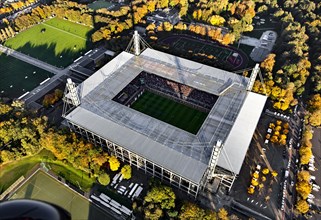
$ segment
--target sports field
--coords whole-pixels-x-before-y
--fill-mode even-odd
[[[159,41],[163,44],[170,45],[171,48],[182,53],[188,53],[189,51],[193,51],[193,54],[204,54],[208,56],[211,55],[216,59],[227,69],[234,70],[241,69],[246,67],[248,63],[248,58],[244,52],[232,47],[220,45],[216,42],[211,41],[197,38],[192,36],[185,35],[181,35],[177,34],[179,35],[175,35],[167,36]]]
[[[140,96],[138,100],[132,104],[131,108],[172,125],[189,132],[193,134],[196,134],[206,118],[208,114],[180,103],[176,102],[172,100],[145,90],[142,96]]]
[[[101,0],[97,0],[99,1],[95,1],[92,3],[88,4],[88,7],[94,10],[99,10],[97,9],[105,8],[109,9],[115,6],[114,5],[112,2]]]
[[[43,23],[35,26],[22,32],[5,42],[5,45],[11,48],[19,51],[58,67],[65,67],[69,65],[83,53],[90,49],[91,45],[87,35],[91,28],[83,25],[78,24],[65,20],[57,18],[53,18]]]
[[[71,213],[72,219],[78,220],[83,219],[115,219],[95,206],[86,199],[76,193],[64,185],[42,171],[38,171],[38,172],[19,188],[10,199],[26,198],[46,201],[58,205]]]
[[[47,78],[52,76],[53,74],[34,66],[7,55],[0,53],[0,97],[17,98],[26,92],[31,90],[38,86],[41,82]]]

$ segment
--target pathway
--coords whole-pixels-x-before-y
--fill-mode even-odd
[[[45,70],[54,74],[58,74],[58,73],[63,70],[59,68],[51,65],[42,61],[27,55],[19,52],[7,47],[0,44],[0,52],[4,53],[8,55],[23,61],[27,63],[31,64]]]

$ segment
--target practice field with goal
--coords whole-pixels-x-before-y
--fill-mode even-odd
[[[92,28],[65,20],[57,18],[53,18],[43,23],[39,24],[20,33],[16,36],[6,41],[4,45],[24,53],[53,65],[60,67],[66,67],[85,52],[91,48],[91,43],[88,34]]]
[[[161,44],[165,44],[170,45],[170,47],[177,51],[181,51],[183,53],[188,53],[189,51],[193,51],[193,54],[203,54],[207,56],[211,55],[217,59],[220,63],[224,65],[226,69],[235,70],[241,69],[246,67],[248,63],[248,58],[244,52],[235,48],[229,46],[225,46],[221,45],[216,42],[208,40],[200,39],[192,36],[184,35],[176,34],[178,35],[173,35],[165,37],[160,40]]]
[[[184,104],[179,103],[170,99],[153,93],[148,91],[146,91],[132,104],[131,108],[148,115],[157,119],[194,134],[196,134],[206,118],[208,114],[199,110],[195,109]]]
[[[29,199],[33,199],[45,201],[58,205],[66,210],[71,213],[72,219],[78,220],[81,219],[116,219],[104,212],[84,198],[73,191],[47,174],[42,171],[39,171],[33,176],[16,191],[10,199],[10,200],[15,199],[24,198]]]
[[[31,90],[37,86],[44,80],[53,75],[53,74],[34,66],[19,60],[13,57],[9,56],[0,53],[0,97],[17,98],[26,92]]]
[[[89,4],[88,3],[88,7],[94,10],[96,10],[104,8],[110,9],[110,8],[114,7],[114,4],[112,2],[101,0],[97,0],[99,1],[95,1]]]

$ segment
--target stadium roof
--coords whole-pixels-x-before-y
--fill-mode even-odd
[[[235,173],[239,172],[246,152],[264,104],[263,98],[254,99],[253,97],[262,97],[246,91],[247,78],[222,70],[171,55],[148,48],[138,57],[126,52],[120,54],[90,77],[79,86],[81,99],[81,105],[67,115],[66,119],[103,137],[169,170],[194,182],[199,183],[207,167],[213,147],[218,139],[225,143],[225,153],[231,154],[229,161],[242,160],[232,164],[226,160],[220,160],[219,165],[226,169]],[[111,100],[142,71],[146,71],[218,96],[219,97],[197,134],[192,134],[120,104]],[[244,118],[248,113],[252,115],[247,121],[248,125],[244,127]],[[235,154],[236,146],[232,145],[236,142],[241,154]],[[244,140],[238,141],[239,135]],[[237,128],[242,129],[237,132]]]

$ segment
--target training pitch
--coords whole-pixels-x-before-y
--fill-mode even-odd
[[[69,65],[83,53],[90,49],[92,43],[88,39],[88,33],[92,28],[65,20],[57,18],[53,18],[43,23],[39,24],[20,33],[16,36],[6,41],[4,45],[24,53],[53,65],[60,67],[65,67]]]
[[[132,104],[131,108],[172,125],[179,128],[189,132],[193,134],[196,134],[206,118],[208,114],[183,104],[174,101],[170,99],[153,93],[146,90],[138,99],[137,101]]]
[[[46,201],[58,205],[66,210],[71,213],[72,219],[78,220],[83,219],[114,219],[113,217],[104,212],[84,198],[73,191],[66,186],[56,180],[42,171],[39,171],[34,175],[16,191],[10,199],[17,199],[22,198],[40,200]]]

